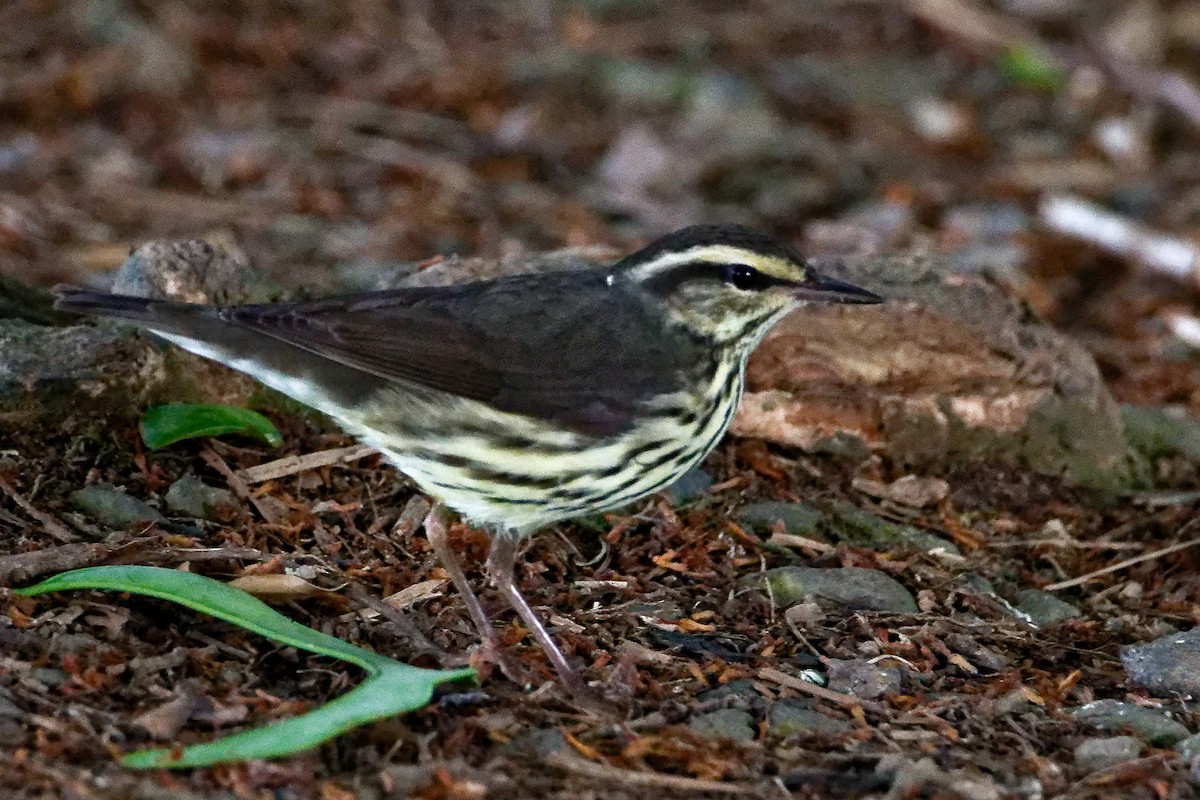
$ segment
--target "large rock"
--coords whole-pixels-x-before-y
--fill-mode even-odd
[[[769,333],[749,364],[747,392],[733,426],[734,434],[760,437],[806,449],[817,448],[837,434],[850,434],[899,462],[916,466],[994,456],[1044,473],[1065,474],[1087,483],[1112,484],[1124,479],[1127,449],[1120,414],[1090,355],[1074,341],[1038,319],[997,288],[973,277],[950,274],[938,260],[922,256],[852,259],[823,267],[829,272],[876,291],[890,300],[883,306],[864,309],[811,307],[787,317]]]

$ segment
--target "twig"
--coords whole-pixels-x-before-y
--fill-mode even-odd
[[[1070,195],[1048,195],[1039,202],[1038,215],[1041,222],[1053,231],[1088,242],[1103,250],[1131,260],[1149,270],[1183,281],[1193,280],[1200,260],[1200,251],[1188,240],[1156,232],[1135,221],[1082,198]]]
[[[294,456],[288,456],[253,467],[238,470],[236,474],[248,484],[259,483],[326,466],[358,460],[379,453],[375,448],[365,445],[357,445]]]
[[[205,462],[224,477],[231,490],[239,497],[251,503],[258,511],[261,516],[269,523],[276,524],[280,521],[279,516],[267,504],[262,502],[251,493],[247,484],[225,462],[218,454],[209,447],[203,446],[199,453]]]
[[[28,515],[40,523],[51,536],[61,542],[68,543],[78,541],[78,537],[70,531],[56,519],[36,508],[27,500],[10,484],[4,478],[0,476],[0,490],[10,498],[20,508]]]
[[[1161,557],[1193,546],[1200,545],[1200,538],[1196,538],[1179,543],[1124,560],[1095,571],[1070,579],[1043,586],[1043,591],[1055,591],[1083,584],[1097,577],[1119,571],[1139,563]]]
[[[561,752],[554,752],[545,757],[545,763],[571,773],[596,780],[599,785],[610,786],[614,785],[737,795],[751,795],[759,793],[759,788],[744,784],[736,784],[650,772],[640,772],[588,761],[578,756]]]
[[[847,708],[860,707],[878,714],[885,714],[886,708],[883,704],[841,693],[802,680],[770,667],[764,667],[758,671],[757,675],[764,679],[818,698],[824,699]]]

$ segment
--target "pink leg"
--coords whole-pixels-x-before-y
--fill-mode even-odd
[[[515,584],[514,572],[517,544],[514,538],[501,533],[493,537],[487,563],[489,575],[537,642],[542,648],[557,672],[563,684],[571,694],[577,697],[589,694],[589,690],[579,674],[569,663],[534,611],[529,605]]]
[[[448,513],[445,507],[439,503],[434,503],[424,522],[426,536],[462,598],[483,642],[483,657],[499,664],[502,672],[512,681],[522,683],[520,672],[506,655],[502,644],[483,608],[466,577],[448,540]]]

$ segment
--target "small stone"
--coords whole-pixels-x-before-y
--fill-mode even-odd
[[[696,698],[700,702],[709,702],[714,700],[735,698],[740,702],[749,703],[758,702],[760,696],[755,688],[754,681],[747,679],[737,679],[702,693]]]
[[[864,478],[856,478],[852,484],[853,488],[877,498],[884,499],[911,508],[922,508],[935,505],[945,499],[949,494],[950,486],[944,479],[907,475],[889,483],[885,483]]]
[[[1050,625],[1067,620],[1081,617],[1082,613],[1077,607],[1060,599],[1052,594],[1041,590],[1031,588],[1022,590],[1016,596],[1015,607],[1025,614],[1032,623],[1040,627]]]
[[[698,500],[706,496],[708,490],[713,484],[713,478],[701,468],[696,467],[681,476],[675,483],[668,487],[665,491],[675,505],[679,505]]]
[[[1200,733],[1188,737],[1178,742],[1174,746],[1175,750],[1185,762],[1190,762],[1198,756],[1200,756]]]
[[[1111,699],[1101,699],[1067,711],[1080,722],[1103,731],[1117,731],[1128,729],[1141,740],[1153,745],[1170,746],[1188,737],[1190,733],[1186,727],[1163,712]]]
[[[1140,754],[1143,745],[1139,740],[1131,736],[1117,736],[1106,738],[1092,738],[1080,743],[1074,750],[1075,763],[1082,770],[1090,772],[1120,763],[1136,759]]]
[[[865,610],[895,613],[918,613],[918,607],[912,596],[899,582],[879,570],[850,567],[826,569],[790,566],[768,570],[764,575],[777,605],[785,608],[810,596],[834,602],[850,610]]]
[[[807,504],[776,501],[763,501],[746,506],[738,514],[738,522],[747,529],[764,534],[769,534],[776,522],[782,522],[787,533],[825,539],[818,529],[824,518],[823,512]]]
[[[886,694],[899,692],[903,681],[903,671],[897,667],[878,664],[863,660],[845,660],[829,659],[827,663],[829,682],[828,686],[831,690],[870,700],[878,699]]]
[[[926,552],[941,551],[955,555],[961,555],[960,550],[951,542],[911,526],[892,523],[846,502],[839,502],[832,505],[833,515],[826,519],[824,531],[840,540],[875,550],[889,550],[904,548]]]
[[[1122,647],[1120,651],[1120,657],[1131,682],[1162,694],[1200,695],[1200,627],[1186,632],[1169,634],[1147,643]]]
[[[214,519],[227,520],[233,517],[241,507],[234,494],[228,490],[207,485],[194,475],[188,474],[173,483],[169,488],[164,497],[167,507],[173,512],[198,519]]]
[[[1163,408],[1142,407],[1123,405],[1120,410],[1120,415],[1130,447],[1151,459],[1180,455],[1192,461],[1200,461],[1200,423],[1183,414]]]
[[[123,528],[142,525],[163,520],[163,516],[155,509],[143,502],[110,485],[98,484],[71,493],[71,500],[76,507],[100,523],[112,528]]]
[[[791,698],[784,698],[772,704],[767,717],[769,729],[772,733],[781,736],[789,736],[802,733],[821,734],[832,736],[843,733],[852,729],[854,725],[848,721],[831,717],[814,709],[810,701]]]
[[[688,722],[688,726],[699,735],[711,738],[722,738],[737,741],[753,741],[757,735],[754,718],[749,712],[739,709],[722,709],[693,717]]]

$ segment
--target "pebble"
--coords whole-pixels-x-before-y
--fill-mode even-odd
[[[1135,759],[1141,754],[1142,744],[1137,738],[1130,736],[1117,736],[1105,738],[1093,738],[1085,740],[1074,749],[1075,765],[1087,772],[1093,772],[1120,763]]]
[[[862,699],[875,700],[889,693],[896,693],[900,691],[903,681],[904,671],[896,666],[874,663],[861,659],[849,660],[827,659],[828,688],[837,692],[849,694]]]
[[[845,541],[879,551],[893,550],[900,548],[914,549],[925,552],[939,551],[961,556],[960,550],[951,542],[911,526],[892,523],[846,502],[836,502],[831,508],[832,514],[827,520],[828,532]]]
[[[166,492],[164,499],[168,508],[173,512],[198,519],[229,519],[239,510],[240,504],[234,494],[228,490],[209,486],[192,474],[188,474],[173,483]]]
[[[79,509],[103,525],[113,528],[122,528],[154,522],[161,522],[164,518],[158,511],[141,501],[110,485],[98,484],[71,493],[72,503]]]
[[[831,736],[843,733],[852,729],[854,725],[848,721],[831,717],[814,709],[811,701],[792,698],[784,698],[774,703],[768,712],[767,719],[770,732],[782,737],[803,733],[822,734]]]
[[[1200,733],[1196,733],[1174,744],[1174,749],[1184,761],[1190,762],[1198,756],[1200,756]]]
[[[790,566],[768,570],[764,575],[777,605],[787,607],[810,596],[834,602],[850,610],[865,610],[895,613],[918,613],[918,607],[913,597],[899,582],[879,570],[851,567],[825,569]]]
[[[1015,601],[1016,608],[1023,612],[1032,623],[1040,627],[1050,625],[1067,620],[1082,617],[1082,613],[1077,607],[1060,599],[1053,594],[1040,590],[1031,588],[1022,590],[1017,595]]]
[[[763,501],[746,506],[738,514],[738,522],[744,527],[760,534],[769,534],[776,522],[782,522],[787,533],[825,539],[818,529],[824,517],[821,511],[807,504],[776,501]]]
[[[1131,730],[1139,739],[1153,745],[1170,746],[1188,737],[1190,733],[1186,727],[1161,711],[1111,699],[1101,699],[1068,711],[1079,722],[1101,730],[1110,731]]]
[[[1193,697],[1200,694],[1200,628],[1181,633],[1173,633],[1146,643],[1121,647],[1120,657],[1131,683],[1145,687],[1159,694],[1180,694]]]
[[[688,727],[698,734],[708,738],[720,738],[738,741],[754,741],[757,732],[753,715],[743,709],[728,708],[694,716],[688,722]]]
[[[713,478],[701,468],[696,467],[681,476],[675,483],[668,487],[665,491],[675,505],[679,505],[701,499],[706,496],[708,490],[714,483]]]

